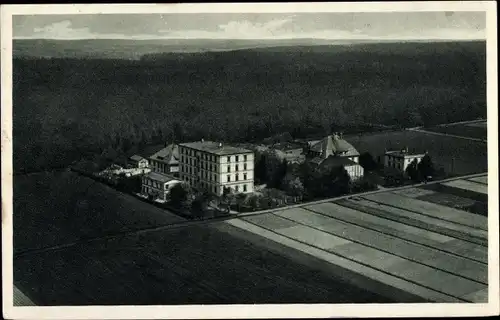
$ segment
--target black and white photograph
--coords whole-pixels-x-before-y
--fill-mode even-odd
[[[12,319],[141,318],[358,317],[383,315],[422,316],[494,315],[499,313],[498,238],[498,126],[496,2],[446,2],[350,3],[75,5],[2,5],[2,253],[4,318]]]

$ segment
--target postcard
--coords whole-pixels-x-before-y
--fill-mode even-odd
[[[497,19],[494,1],[448,1],[436,2],[271,3],[7,5],[1,6],[2,80],[2,267],[4,317],[10,319],[165,319],[486,316],[499,314]]]

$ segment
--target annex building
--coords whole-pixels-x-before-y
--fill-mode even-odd
[[[182,182],[172,176],[166,175],[161,173],[153,172],[149,172],[142,177],[142,188],[141,193],[147,196],[150,196],[156,199],[163,201],[167,201],[171,188],[177,184]]]
[[[364,169],[359,163],[359,152],[349,143],[343,139],[342,134],[335,133],[326,137],[323,139],[312,144],[307,153],[310,158],[309,163],[319,168],[331,170],[336,167],[344,167],[348,173],[352,181],[360,180],[364,175]]]
[[[402,150],[388,151],[385,152],[384,161],[384,166],[387,168],[392,168],[400,172],[405,173],[408,166],[416,160],[418,164],[427,153],[410,153],[407,148]]]
[[[152,170],[156,172],[171,175],[178,177],[179,171],[179,152],[177,144],[170,144],[165,147],[154,154],[149,158],[149,164]]]
[[[359,153],[350,143],[343,139],[343,135],[341,134],[335,133],[328,136],[319,141],[312,143],[307,151],[308,157],[318,164],[323,160],[331,156],[340,157],[345,157],[354,162],[359,163]]]

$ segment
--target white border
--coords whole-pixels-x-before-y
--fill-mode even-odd
[[[157,319],[276,318],[377,317],[437,317],[460,316],[482,316],[499,314],[499,239],[498,235],[499,217],[493,213],[498,213],[498,119],[496,1],[437,1],[435,2],[304,3],[210,4],[114,4],[100,5],[96,4],[66,5],[2,5],[1,10],[1,77],[2,129],[1,133],[2,167],[2,215],[3,309],[5,318],[14,319]],[[392,11],[487,11],[487,92],[488,114],[489,213],[489,303],[480,304],[365,304],[238,305],[182,306],[121,306],[69,307],[13,307],[12,262],[12,71],[12,15],[27,14],[83,14],[186,13],[235,13],[240,12],[259,13],[320,12],[389,12]]]

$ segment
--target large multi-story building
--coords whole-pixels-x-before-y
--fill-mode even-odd
[[[197,142],[185,143],[179,144],[179,156],[180,162],[179,171],[181,180],[196,189],[205,190],[217,195],[221,195],[226,191],[230,191],[234,193],[250,193],[254,191],[254,152],[249,150],[211,141],[202,141]]]

